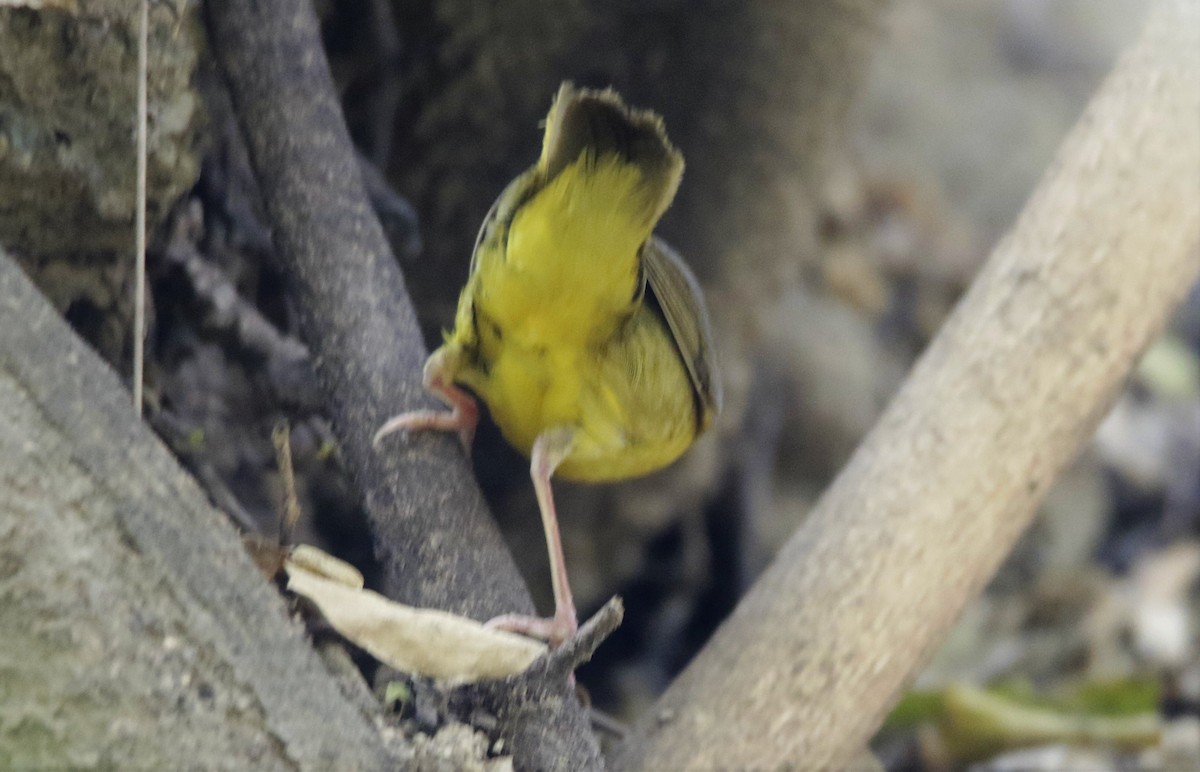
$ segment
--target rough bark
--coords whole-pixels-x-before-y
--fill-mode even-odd
[[[59,7],[0,7],[0,203],[0,243],[12,251],[59,310],[85,322],[86,335],[110,362],[128,361],[131,338],[132,300],[135,190],[134,135],[138,5],[127,0],[96,0]],[[150,123],[147,141],[148,216],[152,231],[176,199],[194,184],[199,173],[200,103],[191,83],[203,43],[195,7],[153,3],[149,10],[148,89]]]
[[[0,253],[0,548],[0,767],[7,769],[87,767],[128,768],[377,769],[394,763],[371,719],[348,701],[243,549],[227,519],[209,505],[203,493],[132,410],[128,393],[112,370],[70,330],[10,259]]]
[[[314,355],[319,380],[341,443],[340,451],[363,492],[383,572],[383,591],[390,597],[415,605],[438,607],[481,619],[507,612],[531,613],[531,600],[453,438],[431,434],[389,441],[382,453],[371,446],[371,436],[385,418],[404,410],[435,405],[421,389],[419,374],[426,354],[401,276],[368,201],[320,43],[316,20],[309,4],[276,1],[255,3],[216,2],[208,3],[210,37],[229,84],[272,225],[275,242],[300,298],[302,331]],[[564,680],[535,693],[499,732],[508,738],[519,767],[581,769],[599,765],[599,752],[582,708]]]
[[[6,204],[0,211],[0,240],[11,249],[42,256],[115,251],[127,253],[133,249],[133,217],[135,204],[133,119],[136,104],[137,6],[124,0],[93,0],[76,8],[0,8],[0,187]],[[149,220],[156,223],[198,176],[199,102],[191,83],[202,45],[195,9],[156,4],[150,8],[148,88],[152,119],[148,139]]]
[[[1195,2],[1171,0],[1153,16],[1141,39],[1100,89],[1008,237],[1004,239],[878,424],[813,512],[736,611],[627,741],[616,760],[618,768],[838,768],[866,741],[964,606],[984,585],[1030,520],[1049,485],[1090,436],[1135,361],[1199,273],[1200,218],[1196,197],[1200,168],[1200,13]]]

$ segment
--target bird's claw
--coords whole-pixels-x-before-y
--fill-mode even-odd
[[[373,445],[378,447],[385,436],[403,430],[409,432],[431,430],[456,432],[466,454],[470,458],[477,421],[477,414],[471,416],[465,411],[457,408],[450,411],[421,410],[400,414],[389,419],[373,436]]]
[[[569,614],[561,614],[548,618],[514,614],[505,614],[494,618],[485,623],[486,627],[515,633],[547,642],[552,650],[575,635],[578,629],[578,623],[573,613]]]

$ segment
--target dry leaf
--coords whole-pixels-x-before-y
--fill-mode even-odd
[[[384,663],[401,671],[441,680],[452,684],[502,678],[521,672],[547,650],[544,644],[509,632],[490,629],[473,620],[437,610],[416,608],[395,603],[374,592],[333,580],[291,559],[284,565],[289,577],[288,589],[312,602],[339,633]],[[318,551],[310,547],[305,550],[305,561]]]
[[[310,545],[301,544],[291,548],[284,565],[290,569],[300,568],[353,589],[362,589],[365,584],[364,576],[354,566]]]

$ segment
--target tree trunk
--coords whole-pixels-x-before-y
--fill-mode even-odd
[[[334,768],[379,769],[395,762],[372,720],[347,699],[244,550],[227,518],[213,509],[195,483],[132,410],[129,395],[116,376],[64,323],[12,261],[0,252],[0,547],[0,767],[7,769],[94,767],[137,769],[207,768],[304,769]]]

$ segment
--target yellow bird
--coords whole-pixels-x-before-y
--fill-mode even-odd
[[[506,440],[531,459],[531,472],[549,548],[556,612],[550,620],[506,614],[489,624],[560,644],[576,632],[577,619],[564,562],[550,482],[551,475],[579,481],[610,481],[646,474],[675,461],[714,420],[721,403],[707,316],[698,284],[681,259],[651,232],[678,189],[684,165],[656,113],[629,109],[613,90],[585,90],[562,84],[547,117],[540,159],[502,192],[486,218],[476,242],[469,277],[459,299],[454,328],[425,364],[424,383],[452,410],[408,412],[386,421],[374,440],[401,429],[457,431],[469,452],[478,418],[475,397],[483,400]]]

